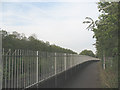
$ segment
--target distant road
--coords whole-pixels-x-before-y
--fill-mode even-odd
[[[99,72],[98,65],[98,64],[100,62],[92,62],[88,64],[88,65],[78,72],[76,72],[78,73],[72,76],[74,77],[72,77],[63,84],[65,85],[61,88],[100,88]]]

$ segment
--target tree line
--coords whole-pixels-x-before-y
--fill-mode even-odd
[[[10,34],[10,33],[5,30],[1,30],[3,31],[0,31],[1,34],[2,32],[2,48],[9,49],[22,49],[27,50],[40,51],[53,52],[68,53],[77,54],[77,53],[69,49],[63,48],[54,44],[50,44],[48,41],[46,42],[43,41],[38,39],[37,38],[35,34],[32,35],[27,38],[23,33],[21,34],[15,31]]]

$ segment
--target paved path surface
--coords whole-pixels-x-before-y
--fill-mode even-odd
[[[78,73],[73,76],[75,77],[70,78],[64,85],[62,88],[100,88],[99,72],[98,65],[98,63],[100,62],[93,62],[89,64],[85,67],[79,72],[76,72]]]

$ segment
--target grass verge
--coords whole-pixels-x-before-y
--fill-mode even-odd
[[[110,60],[106,60],[106,69],[104,70],[102,66],[102,61],[100,61],[99,65],[100,75],[101,87],[104,88],[118,88],[118,65],[117,60],[114,60],[113,58],[114,63],[113,61],[112,66],[111,64],[110,62],[109,64]]]

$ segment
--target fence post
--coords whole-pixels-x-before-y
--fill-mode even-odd
[[[11,49],[9,49],[8,58],[8,87],[6,88],[11,88],[10,84],[11,76],[10,78],[11,73],[10,68],[11,70],[11,57],[10,59],[11,55]]]
[[[105,62],[105,58],[106,60],[105,55],[105,51],[103,49],[103,56],[102,54],[103,63],[103,67],[104,71],[106,67]]]
[[[37,56],[36,65],[37,63],[36,68],[36,82],[38,86],[38,50],[37,52]]]
[[[64,53],[64,64],[65,76],[65,81],[66,79],[66,53]]]

